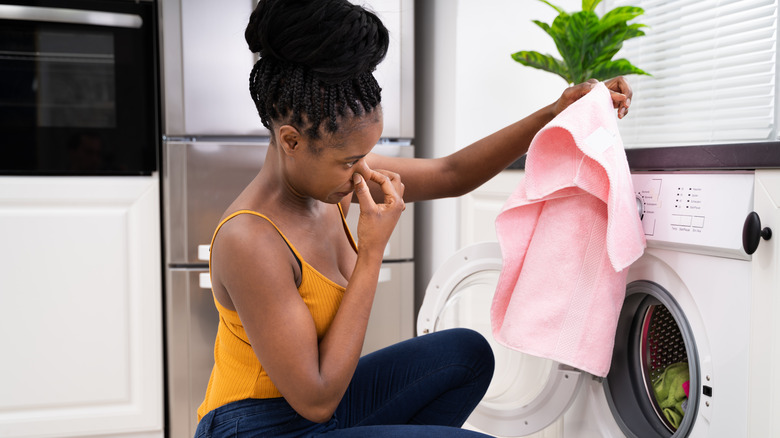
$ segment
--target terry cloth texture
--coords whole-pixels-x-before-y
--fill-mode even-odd
[[[503,256],[503,265],[491,310],[491,324],[495,339],[505,346],[526,353],[554,360],[602,377],[609,371],[617,321],[624,298],[627,268],[642,255],[646,244],[629,169],[609,91],[604,84],[599,83],[592,91],[568,107],[536,134],[528,151],[525,176],[503,207],[496,220],[496,229]]]

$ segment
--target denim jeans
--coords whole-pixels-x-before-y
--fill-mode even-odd
[[[231,403],[211,411],[201,419],[196,432],[196,438],[246,437],[305,437],[322,435],[329,438],[350,437],[478,437],[483,435],[460,428],[484,395],[492,378],[494,363],[492,351],[487,341],[477,332],[467,329],[452,329],[426,335],[408,340],[367,355],[361,358],[349,387],[332,418],[325,423],[314,423],[298,415],[283,398],[265,399],[247,399]]]

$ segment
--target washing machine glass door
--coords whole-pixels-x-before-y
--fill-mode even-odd
[[[502,265],[500,248],[496,242],[485,242],[464,248],[448,260],[434,275],[428,286],[418,318],[418,335],[451,328],[462,327],[478,331],[490,342],[496,361],[494,376],[486,395],[467,422],[486,433],[503,436],[523,436],[539,431],[551,424],[565,412],[572,403],[583,380],[584,373],[553,361],[525,354],[502,346],[493,339],[490,320],[490,308]]]

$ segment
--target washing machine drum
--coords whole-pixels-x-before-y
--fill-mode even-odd
[[[455,254],[435,273],[427,288],[418,319],[417,330],[419,335],[457,327],[469,328],[479,332],[490,342],[496,361],[494,377],[486,394],[467,422],[488,434],[505,436],[524,436],[542,430],[564,414],[574,400],[586,374],[563,364],[511,350],[499,344],[493,339],[490,321],[490,308],[502,265],[502,259],[499,244],[494,242],[485,242],[466,247]]]
[[[604,391],[610,409],[622,432],[628,437],[654,438],[687,437],[693,432],[702,399],[712,397],[712,387],[702,383],[701,368],[697,343],[685,312],[670,292],[660,285],[647,280],[638,280],[627,284],[626,296],[618,321],[612,362],[609,374],[604,381]],[[691,390],[682,396],[683,386],[672,390],[670,385],[678,384],[684,379]]]

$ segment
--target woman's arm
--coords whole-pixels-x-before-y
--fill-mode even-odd
[[[535,134],[558,114],[571,104],[589,92],[599,82],[592,80],[566,89],[556,102],[448,156],[434,159],[413,159],[381,156],[373,153],[367,157],[369,167],[377,169],[387,169],[400,174],[406,187],[404,199],[407,202],[457,196],[470,192],[506,168],[512,163],[526,153]],[[611,91],[614,107],[618,109],[618,117],[622,118],[627,113],[632,92],[624,78],[619,77],[604,83]],[[380,195],[375,189],[373,193],[375,200]]]

